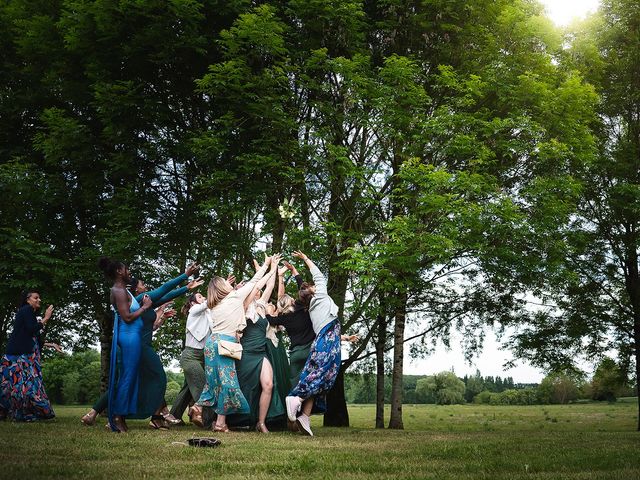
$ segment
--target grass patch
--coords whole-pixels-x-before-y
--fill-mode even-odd
[[[458,406],[408,405],[403,406],[405,431],[377,430],[373,429],[375,406],[350,405],[351,429],[321,428],[322,417],[313,417],[314,438],[282,433],[266,435],[246,432],[218,435],[224,444],[216,449],[198,449],[174,443],[208,433],[189,427],[179,427],[167,432],[151,431],[145,421],[130,421],[130,434],[120,435],[108,433],[102,425],[90,428],[81,426],[79,418],[87,407],[56,407],[57,418],[50,422],[27,424],[0,422],[0,437],[4,446],[0,453],[0,478],[143,478],[244,479],[300,478],[327,479],[426,479],[628,479],[640,477],[640,433],[636,432],[636,405],[624,402],[613,404],[579,404],[560,406],[508,406],[462,405]]]

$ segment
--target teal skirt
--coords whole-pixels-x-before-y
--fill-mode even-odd
[[[207,340],[204,348],[205,360],[205,370],[206,382],[202,393],[196,404],[213,408],[217,415],[227,415],[237,413],[249,413],[249,406],[239,386],[234,359],[219,354],[218,349],[219,340],[236,341],[234,337],[226,334],[212,333]]]

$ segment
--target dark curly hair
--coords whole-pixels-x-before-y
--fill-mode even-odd
[[[98,266],[109,280],[115,280],[116,274],[119,269],[125,267],[124,263],[118,260],[113,260],[107,257],[101,257],[98,262]]]

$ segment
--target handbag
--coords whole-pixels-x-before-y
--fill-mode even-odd
[[[224,340],[219,340],[218,345],[218,354],[229,357],[238,360],[240,360],[242,356],[242,351],[243,349],[241,344],[235,342]]]
[[[221,444],[221,440],[211,437],[198,437],[194,438],[188,439],[188,444],[195,447],[216,447]]]

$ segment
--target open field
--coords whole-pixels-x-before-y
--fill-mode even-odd
[[[197,449],[172,442],[182,442],[193,435],[208,434],[188,426],[162,432],[150,430],[143,421],[130,421],[130,433],[124,435],[110,434],[101,426],[84,428],[78,420],[87,407],[56,407],[57,418],[49,423],[19,424],[0,421],[0,437],[3,447],[0,451],[0,478],[176,478],[229,479],[252,478],[323,479],[407,478],[468,479],[640,479],[640,433],[636,431],[636,406],[632,401],[613,404],[586,404],[516,407],[473,405],[449,406],[404,405],[405,431],[373,430],[374,407],[369,405],[350,405],[352,427],[348,429],[321,428],[321,417],[313,418],[315,437],[309,438],[282,432],[266,435],[244,432],[219,435],[224,445],[215,449]]]

